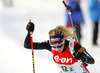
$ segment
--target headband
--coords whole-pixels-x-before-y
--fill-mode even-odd
[[[54,45],[62,43],[64,39],[64,36],[62,32],[59,34],[54,36],[50,36],[50,40],[49,41],[50,45]]]

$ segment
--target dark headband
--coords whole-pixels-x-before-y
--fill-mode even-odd
[[[55,36],[50,36],[50,42],[49,40],[50,44],[50,45],[54,45],[62,43],[64,39],[64,36],[62,32],[61,33]]]

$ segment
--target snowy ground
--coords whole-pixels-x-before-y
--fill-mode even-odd
[[[27,33],[26,29],[26,25],[27,25],[29,19],[31,18],[35,25],[35,30],[33,36],[33,41],[41,42],[42,41],[48,40],[48,31],[53,28],[54,28],[58,25],[65,25],[65,10],[64,5],[63,5],[61,0],[13,0],[14,2],[14,6],[12,7],[5,7],[2,2],[2,0],[0,0],[0,42],[1,46],[0,51],[0,73],[33,73],[32,66],[32,59],[31,50],[25,49],[23,46],[25,37]],[[84,9],[87,9],[85,1],[83,0],[81,4],[81,6],[82,6],[85,19],[85,25],[82,26],[82,34],[83,36],[82,41],[82,45],[86,47],[88,52],[94,57],[95,61],[96,61],[94,65],[89,65],[88,68],[90,71],[90,73],[100,73],[99,71],[100,59],[99,60],[100,52],[100,46],[94,46],[93,46],[91,42],[92,38],[92,23],[89,18],[87,10]],[[51,52],[50,52],[46,50],[35,50],[35,67],[36,73],[59,73],[59,71],[57,67],[53,61]],[[99,45],[100,45],[100,37],[98,40]]]

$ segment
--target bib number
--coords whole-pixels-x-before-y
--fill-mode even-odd
[[[74,72],[75,71],[73,66],[69,65],[58,65],[58,66],[62,72]]]
[[[61,66],[62,70],[66,72],[70,72],[74,71],[73,67],[71,67]]]

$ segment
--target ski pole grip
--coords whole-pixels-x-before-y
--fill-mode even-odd
[[[68,10],[71,12],[72,12],[72,7],[67,5],[64,0],[63,3],[67,9]]]
[[[30,31],[30,35],[31,34],[34,32]],[[29,22],[31,22],[31,19],[29,19]]]
[[[32,55],[33,68],[33,73],[35,73],[35,69],[34,56],[34,52],[33,48],[34,50],[33,45],[33,39],[32,35],[33,33],[34,32],[30,31],[30,35],[31,43]],[[31,22],[31,19],[29,19],[29,22]]]

